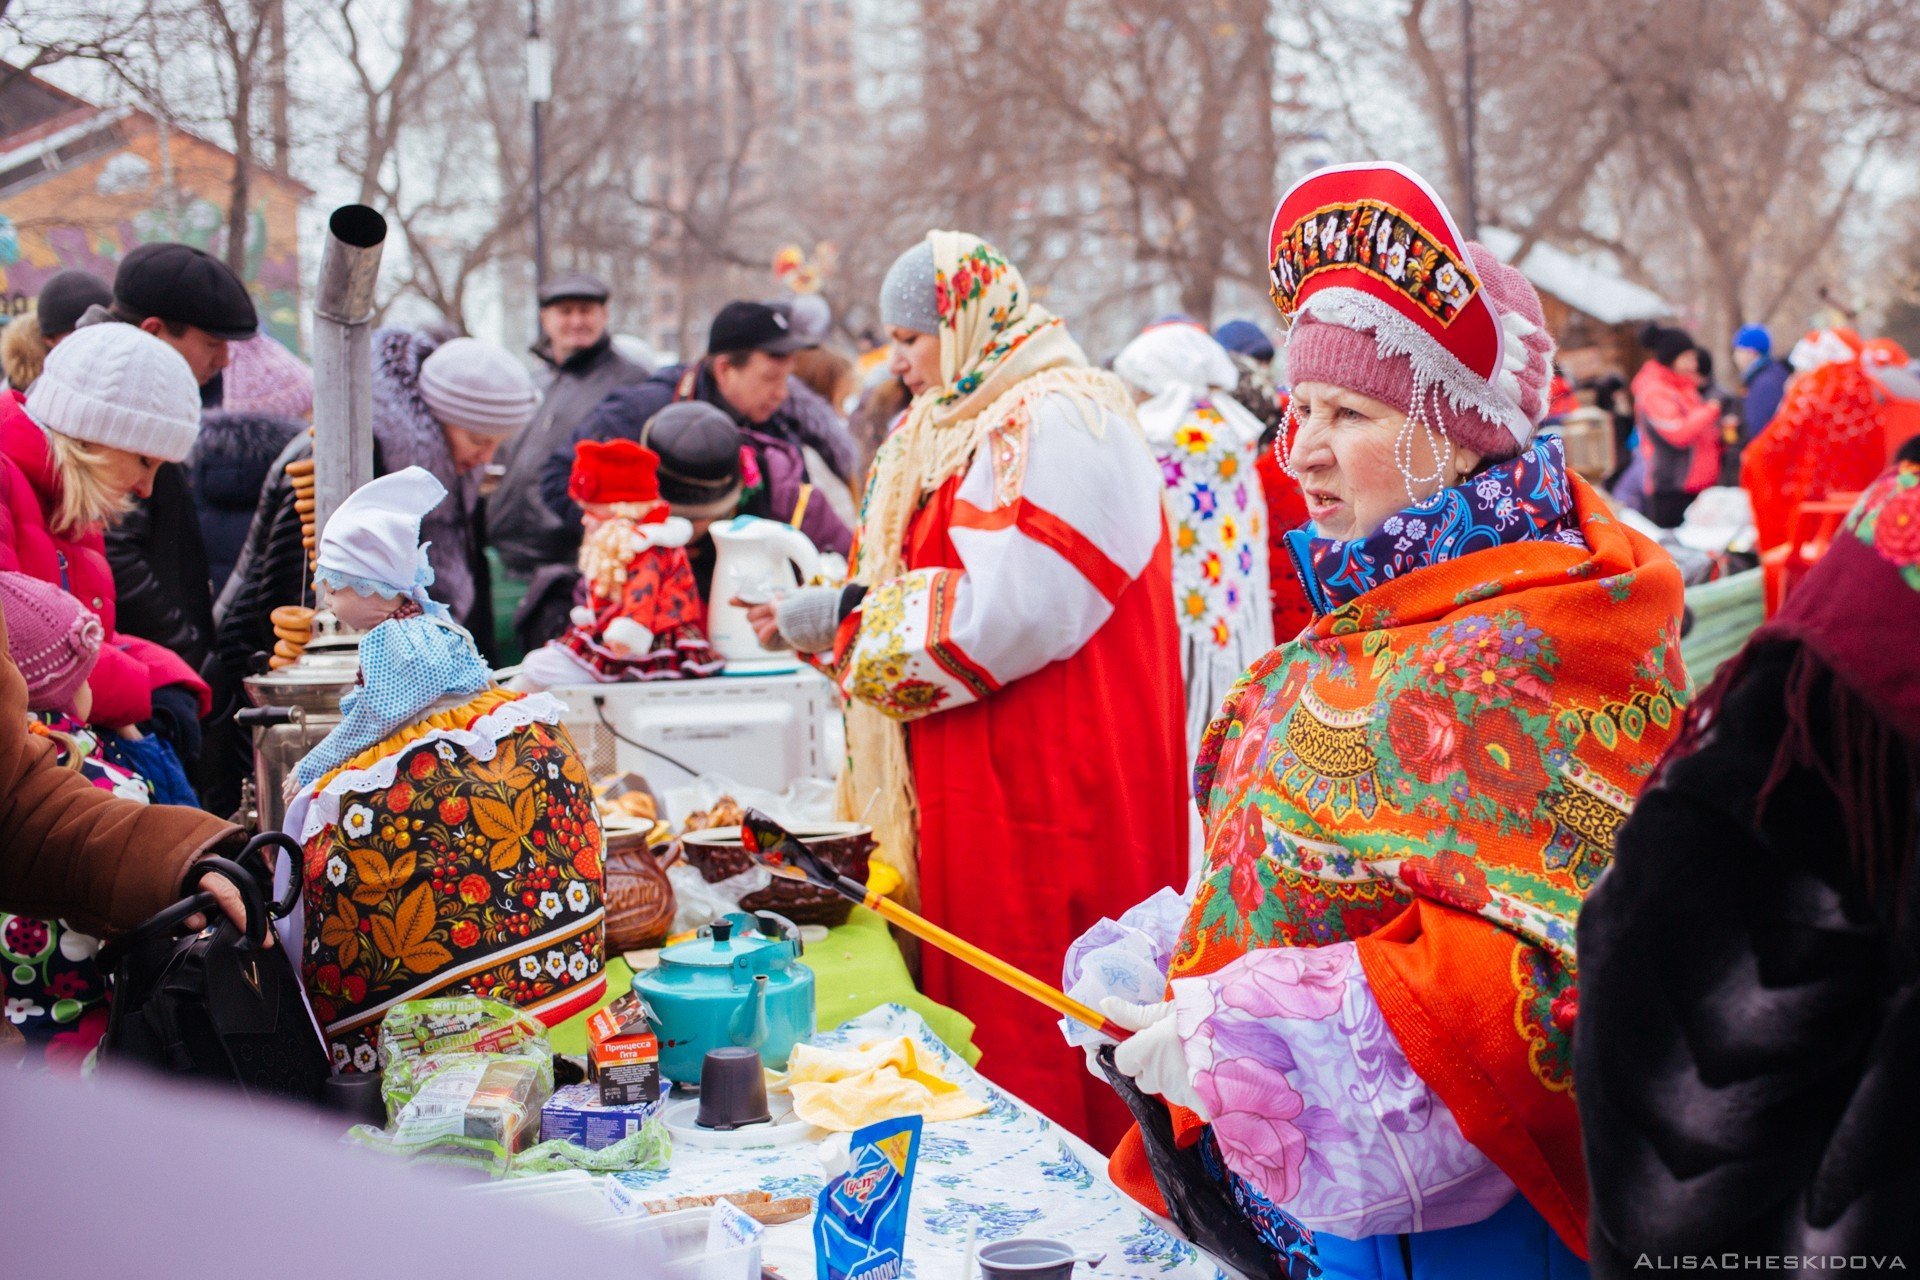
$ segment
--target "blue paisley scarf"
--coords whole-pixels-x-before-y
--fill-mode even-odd
[[[1313,536],[1308,525],[1284,535],[1294,567],[1317,614],[1325,615],[1386,582],[1423,568],[1483,550],[1520,541],[1552,541],[1585,546],[1575,517],[1561,439],[1549,435],[1516,457],[1489,467],[1424,502],[1403,508],[1368,537],[1344,541]]]

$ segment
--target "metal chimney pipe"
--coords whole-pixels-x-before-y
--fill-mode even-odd
[[[315,536],[347,496],[373,478],[371,379],[371,326],[375,288],[387,226],[385,218],[367,205],[349,204],[336,209],[330,217],[314,305],[313,358],[314,380]]]

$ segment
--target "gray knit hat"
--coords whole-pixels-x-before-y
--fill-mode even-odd
[[[105,323],[79,328],[51,351],[25,402],[28,415],[41,426],[69,438],[175,463],[186,458],[199,431],[200,391],[187,360],[166,343],[130,324]]]
[[[923,240],[897,257],[885,276],[880,295],[881,322],[886,326],[926,333],[937,333],[941,324],[937,304],[936,270],[933,247],[931,241]]]
[[[540,405],[540,394],[522,363],[502,347],[472,337],[455,337],[437,347],[421,365],[419,392],[438,421],[484,435],[509,436],[528,425]]]

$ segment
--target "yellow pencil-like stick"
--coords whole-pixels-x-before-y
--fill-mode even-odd
[[[758,811],[749,810],[741,826],[742,846],[776,874],[805,879],[872,910],[914,936],[1051,1009],[1119,1041],[1128,1038],[1132,1033],[1064,992],[955,935],[828,866],[792,834]]]
[[[1073,1019],[1118,1041],[1128,1038],[1132,1033],[1064,992],[941,928],[915,913],[869,890],[863,895],[862,904],[912,935],[1017,990],[1062,1015]]]

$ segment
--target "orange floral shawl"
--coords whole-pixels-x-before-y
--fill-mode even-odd
[[[1208,733],[1195,778],[1208,833],[1207,862],[1169,978],[1210,974],[1255,947],[1324,945],[1353,938],[1376,999],[1411,1064],[1448,1105],[1466,1136],[1496,1161],[1574,1251],[1585,1256],[1586,1187],[1572,1086],[1571,1029],[1575,1006],[1574,921],[1585,893],[1611,859],[1614,838],[1639,790],[1679,728],[1689,691],[1678,647],[1683,587],[1673,563],[1649,541],[1612,519],[1593,489],[1573,479],[1573,511],[1587,547],[1530,541],[1486,549],[1387,581],[1319,620],[1299,641],[1276,648],[1242,678]]]

